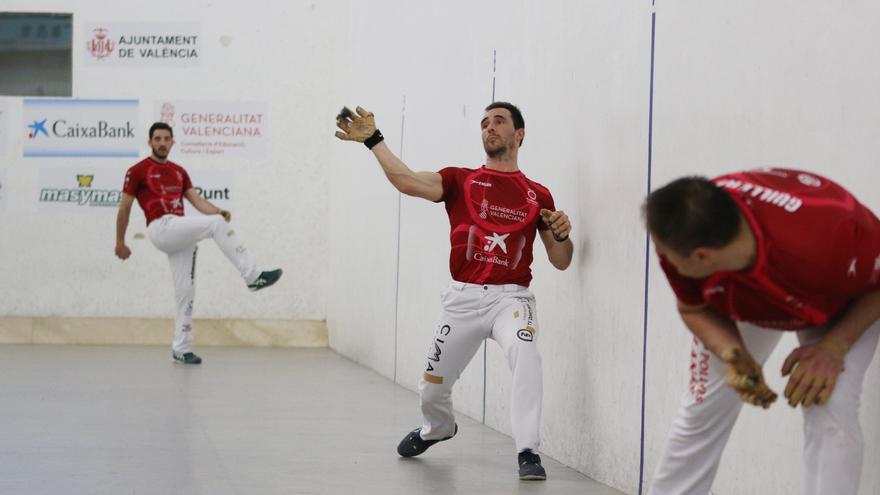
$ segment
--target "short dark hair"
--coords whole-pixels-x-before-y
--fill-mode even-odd
[[[168,130],[173,138],[173,131],[170,125],[164,122],[154,122],[149,129],[149,139],[152,139],[153,135],[156,130]]]
[[[518,130],[524,128],[524,119],[520,110],[514,104],[507,102],[499,101],[497,102],[493,102],[483,110],[487,112],[493,109],[506,109],[510,112],[513,122],[515,130]],[[524,139],[522,139],[519,144],[521,146]]]
[[[728,244],[734,239],[739,230],[741,212],[735,201],[717,185],[704,177],[692,176],[678,179],[649,194],[643,206],[643,214],[648,230],[659,240],[680,255],[687,257],[698,247],[706,247],[719,248]]]

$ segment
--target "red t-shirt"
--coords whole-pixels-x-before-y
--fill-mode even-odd
[[[880,220],[841,186],[823,177],[797,170],[775,169],[760,169],[721,176],[712,180],[736,201],[755,235],[757,246],[756,264],[747,271],[715,273],[704,279],[687,278],[678,274],[673,266],[661,258],[661,264],[678,299],[689,305],[708,304],[718,312],[734,320],[751,322],[763,327],[794,330],[823,324],[839,313],[857,296],[880,288]]]
[[[519,172],[500,172],[485,168],[473,169],[450,167],[439,171],[444,186],[441,201],[445,202],[451,228],[450,271],[453,279],[461,282],[481,284],[517,284],[527,287],[532,279],[530,267],[533,257],[532,249],[537,230],[545,230],[549,228],[541,219],[539,212],[543,208],[556,211],[550,191]]]
[[[145,214],[147,225],[156,219],[167,214],[183,216],[184,212],[183,198],[186,191],[193,187],[191,180],[186,171],[180,166],[170,161],[159,163],[148,157],[130,168],[127,172],[123,188],[123,192],[135,197]]]

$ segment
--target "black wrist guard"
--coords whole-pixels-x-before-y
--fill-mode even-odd
[[[364,141],[364,145],[369,149],[372,149],[376,145],[383,141],[384,137],[380,130],[376,129],[376,131],[368,138]]]
[[[553,236],[556,242],[563,242],[569,239],[569,236],[567,235],[564,237],[557,236],[554,232]]]

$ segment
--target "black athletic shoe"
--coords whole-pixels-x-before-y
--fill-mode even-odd
[[[173,359],[178,362],[186,364],[201,364],[203,360],[199,356],[191,352],[184,353],[172,352]]]
[[[420,435],[421,427],[414,430],[401,440],[397,448],[398,454],[403,457],[410,457],[417,456],[423,453],[431,446],[439,442],[451,439],[457,433],[458,428],[456,423],[453,435],[439,440],[423,440]]]
[[[268,287],[276,283],[280,278],[282,274],[282,269],[277,269],[275,270],[262,272],[259,276],[253,283],[248,285],[248,288],[252,291],[257,291]]]
[[[534,453],[530,450],[526,450],[518,454],[519,474],[519,480],[546,480],[546,474],[545,470],[541,464],[541,460],[539,455]]]

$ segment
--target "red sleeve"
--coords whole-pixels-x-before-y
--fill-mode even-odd
[[[831,256],[830,273],[833,279],[828,281],[830,287],[842,294],[855,297],[871,291],[880,289],[880,220],[867,208],[858,204],[852,215],[840,223],[831,235],[834,240]]]
[[[702,290],[703,280],[685,277],[679,274],[673,265],[668,262],[663,256],[659,256],[660,264],[672,289],[679,301],[685,304],[694,306],[704,304],[705,302],[702,295]]]
[[[181,169],[183,177],[183,193],[193,188],[193,185],[189,176],[185,169],[184,170],[181,166]]]
[[[442,169],[437,172],[441,175],[443,192],[441,198],[436,202],[448,202],[454,199],[458,189],[456,186],[456,178],[460,169],[456,167],[447,167]]]
[[[142,173],[140,173],[142,169],[141,169],[136,166],[129,168],[126,174],[122,191],[127,194],[133,196],[137,196],[137,193],[141,186],[143,179]]]

